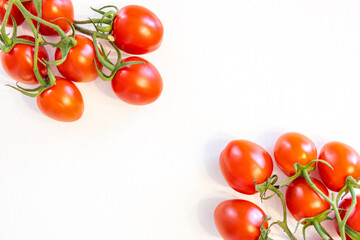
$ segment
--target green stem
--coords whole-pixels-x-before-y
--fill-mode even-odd
[[[91,36],[95,34],[96,37],[99,38],[104,39],[108,41],[112,42],[114,41],[114,37],[112,35],[99,33],[100,32],[93,31],[82,27],[77,24],[74,24],[75,29],[80,32],[85,34]]]
[[[334,202],[319,189],[317,187],[311,180],[311,179],[307,171],[303,171],[303,175],[306,180],[312,189],[313,189],[322,197],[328,202],[329,202],[329,203],[334,205]]]
[[[313,189],[322,197],[331,205],[335,213],[336,218],[339,225],[342,223],[342,219],[341,219],[339,211],[335,201],[333,201],[327,196],[312,182],[310,177],[307,171],[303,171],[303,175],[310,187]],[[342,240],[346,240],[345,230],[341,231],[341,230],[339,227],[341,238]]]
[[[44,80],[39,71],[38,66],[38,55],[39,43],[40,41],[39,36],[36,36],[35,38],[35,42],[34,59],[34,65],[33,70],[35,75],[41,86],[45,86],[46,84]]]
[[[320,224],[316,221],[313,222],[313,223],[316,230],[322,239],[329,240],[329,237],[324,233]]]
[[[338,206],[342,195],[346,190],[346,187],[343,187],[338,193],[336,197],[336,203]]]
[[[113,64],[109,62],[102,56],[98,47],[96,36],[95,32],[92,36],[93,41],[96,54],[98,59],[101,63],[104,66],[111,71],[113,71],[117,68]]]
[[[74,24],[87,24],[98,23],[102,23],[106,24],[111,25],[113,21],[111,19],[107,18],[102,19],[94,18],[95,19],[83,20],[74,20]]]
[[[36,36],[38,31],[31,19],[32,18],[28,15],[24,15],[26,14],[23,15],[25,19],[28,23],[32,31],[34,36]]]
[[[346,235],[345,230],[345,226],[348,219],[357,202],[356,194],[354,189],[351,185],[349,190],[351,194],[352,200],[351,204],[346,214],[340,223],[338,223],[339,230],[342,237],[342,234]]]
[[[6,30],[6,26],[8,19],[9,19],[11,10],[14,3],[14,0],[9,0],[5,15],[3,21],[1,28],[1,33],[2,37],[5,42],[6,45],[10,45],[12,44],[12,40],[7,36]]]
[[[270,185],[269,188],[269,190],[273,191],[281,200],[283,209],[283,220],[281,221],[277,221],[277,223],[289,237],[292,240],[297,240],[295,236],[292,233],[289,228],[287,224],[287,216],[286,205],[284,197],[282,193],[277,188],[272,185]]]
[[[57,32],[58,32],[61,37],[62,38],[66,38],[67,36],[65,32],[57,25],[46,21],[30,13],[22,4],[20,0],[9,0],[14,2],[19,9],[25,17],[27,16],[34,20],[39,22],[53,29]]]

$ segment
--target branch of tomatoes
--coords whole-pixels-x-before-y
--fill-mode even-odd
[[[135,105],[144,105],[152,103],[160,96],[163,86],[162,79],[157,69],[149,62],[139,57],[130,57],[122,60],[121,50],[131,54],[144,54],[156,50],[162,42],[163,30],[162,24],[156,15],[144,7],[133,5],[125,6],[120,10],[115,6],[106,6],[99,9],[91,8],[102,16],[101,18],[74,22],[74,12],[71,0],[5,0],[0,2],[0,18],[2,22],[0,32],[0,48],[3,53],[1,57],[1,62],[6,72],[17,81],[16,85],[11,87],[30,97],[37,97],[40,110],[44,113],[52,111],[43,111],[45,105],[39,103],[40,96],[45,95],[48,89],[59,89],[67,85],[78,91],[75,85],[69,84],[59,84],[55,87],[58,77],[53,74],[52,67],[56,66],[61,74],[69,81],[80,82],[87,82],[92,81],[99,77],[106,81],[112,81],[113,90],[118,97],[128,103]],[[105,39],[117,54],[117,59],[113,63],[103,45],[98,42],[98,38]],[[27,36],[18,36],[18,28],[25,20],[29,24],[33,37]],[[65,113],[59,111],[68,111],[63,109],[59,109],[54,101],[53,109],[56,115],[82,115],[77,113]],[[50,61],[45,46],[56,48],[54,61]],[[73,108],[69,105],[67,110],[76,109],[82,110],[82,96],[73,101],[79,107]],[[44,36],[59,36],[59,42],[49,42]],[[74,117],[67,119],[63,116],[57,117],[49,116],[57,120],[66,121],[78,120]],[[68,91],[66,96],[60,97],[64,105],[71,98]],[[96,29],[91,30],[79,25],[91,23]],[[33,88],[20,87],[19,82],[24,84],[39,85]],[[33,61],[25,61],[19,52],[31,57]],[[82,32],[91,36],[91,39],[76,33],[76,31]],[[12,27],[11,35],[8,35],[6,27]],[[147,29],[146,34],[138,32],[138,29]],[[119,21],[118,14],[125,14]],[[128,42],[120,46],[122,39]],[[137,26],[128,22],[136,22]],[[125,36],[119,37],[125,31]],[[138,14],[131,14],[135,10]],[[134,41],[127,41],[129,39],[134,39]],[[110,74],[105,73],[109,70]],[[71,30],[71,34],[67,34]]]
[[[268,199],[276,195],[281,199],[283,210],[283,220],[260,226],[257,222],[250,222],[251,214],[247,217],[224,213],[223,216],[215,215],[215,221],[220,234],[226,239],[243,239],[235,237],[248,227],[260,229],[257,236],[251,239],[266,239],[272,226],[279,225],[291,240],[295,238],[287,225],[287,219],[286,210],[288,209],[292,215],[298,222],[296,229],[303,224],[302,232],[305,240],[306,228],[313,226],[322,239],[333,239],[322,222],[333,220],[336,224],[336,228],[342,240],[349,239],[360,239],[360,195],[356,195],[355,189],[359,189],[360,171],[360,156],[354,149],[347,145],[339,142],[330,142],[324,145],[318,156],[316,146],[310,139],[301,134],[292,132],[281,135],[275,144],[274,153],[275,160],[281,171],[287,175],[288,179],[278,184],[278,176],[272,174],[273,166],[270,154],[259,145],[245,140],[232,140],[221,153],[219,159],[221,171],[227,182],[234,190],[243,194],[251,195],[259,192],[262,200]],[[224,228],[230,219],[237,225],[236,229]],[[309,176],[317,168],[321,180]],[[286,186],[285,198],[280,190]],[[239,209],[234,205],[229,213]],[[266,196],[267,191],[271,191],[274,195]],[[267,217],[265,221],[270,221],[271,217]],[[328,190],[334,191],[331,195]],[[241,226],[246,223],[245,227]]]

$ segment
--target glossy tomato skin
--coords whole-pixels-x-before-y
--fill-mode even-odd
[[[80,119],[83,114],[84,110],[84,104],[82,96],[78,88],[70,81],[64,78],[56,77],[56,81],[55,85],[45,91],[37,97],[37,104],[42,113],[51,118],[58,121],[67,122],[72,122]]]
[[[101,68],[101,65],[97,58],[93,42],[88,38],[82,35],[75,35],[75,40],[77,41],[77,45],[71,49],[65,61],[57,67],[60,73],[66,78],[72,81],[77,82],[89,82],[95,80],[98,76],[98,74],[95,65],[94,59],[96,59],[96,63],[99,69]],[[62,57],[61,50],[58,48],[55,53],[55,59],[59,61]]]
[[[221,236],[226,240],[258,240],[261,233],[260,231],[261,223],[265,218],[265,214],[262,209],[255,204],[251,202],[244,200],[236,199],[234,200],[230,200],[224,201],[217,206],[214,212],[214,217],[216,226]],[[268,227],[268,223],[264,221],[264,227],[267,228]]]
[[[12,8],[10,13],[14,18],[16,22],[17,26],[19,26],[23,23],[25,19],[22,14],[21,12],[15,4],[14,4]],[[8,5],[9,0],[0,0],[0,19],[4,19],[4,17],[6,13],[6,9]],[[11,17],[9,17],[7,21],[7,22],[6,26],[11,27],[13,26],[13,23]],[[29,4],[28,2],[24,2],[23,4],[26,8]]]
[[[358,232],[360,232],[360,195],[356,196],[357,202],[355,206],[355,207],[350,214],[350,215],[346,223],[349,227]],[[344,199],[339,205],[340,216],[342,220],[343,219],[348,211],[348,210],[350,207],[352,200],[350,196],[349,198]],[[340,235],[340,233],[338,227],[337,221],[335,219],[334,223],[335,222],[336,229],[339,235]],[[347,240],[353,240],[348,236],[347,236]]]
[[[302,165],[306,165],[313,160],[317,159],[317,150],[315,144],[307,137],[299,133],[290,132],[284,134],[279,137],[275,145],[274,152],[274,157],[278,166],[287,176],[291,176],[295,174],[294,164],[298,163]]]
[[[254,180],[258,184],[265,182],[268,177],[270,177],[273,171],[273,163],[270,154],[260,146],[252,142],[245,140],[232,140],[221,153],[220,158],[220,167],[223,175],[228,184],[235,190],[241,193],[250,195],[256,193]]]
[[[320,176],[325,185],[331,190],[337,192],[341,190],[345,183],[346,177],[349,176],[356,178],[360,177],[360,157],[358,153],[350,146],[340,142],[331,142],[324,145],[319,154],[319,159],[325,160],[327,162],[333,167],[333,170],[328,166],[323,163],[318,162],[318,168]]]
[[[15,80],[25,84],[33,85],[39,83],[33,71],[34,63],[34,53],[35,47],[31,45],[23,44],[16,44],[9,53],[1,52],[1,62],[3,67],[7,74]],[[49,58],[46,49],[43,47],[39,47],[38,52],[38,58],[41,59],[49,60]],[[44,77],[47,75],[48,71],[44,65],[38,61],[38,66],[41,76]],[[32,37],[28,36],[19,36],[19,38],[29,40],[34,42],[36,40]]]
[[[163,36],[163,26],[159,18],[152,12],[146,8],[141,6],[135,5],[128,5],[119,10],[114,20],[113,25],[113,35],[115,39],[115,44],[123,51],[132,54],[143,54],[148,53],[154,51],[159,48],[162,42]]]
[[[42,19],[46,21],[50,22],[59,26],[65,33],[71,30],[71,26],[67,21],[63,19],[58,18],[65,18],[74,24],[74,12],[73,5],[71,0],[42,0]],[[47,36],[58,36],[57,32],[51,28],[41,23],[39,31],[42,35]],[[37,16],[35,5],[31,2],[27,8],[33,15]],[[35,20],[33,24],[38,24]]]
[[[309,185],[303,177],[299,177],[290,183],[286,191],[285,200],[286,198],[286,204],[289,210],[296,220],[298,221],[304,218],[313,217],[329,209],[331,205],[315,191]],[[314,178],[311,178],[312,182],[327,196],[329,196],[329,191],[322,182]]]
[[[160,74],[156,68],[149,62],[139,57],[128,57],[121,62],[138,61],[144,62],[144,64],[137,64],[128,66],[121,69],[117,72],[112,81],[112,87],[115,94],[122,100],[130,104],[137,105],[144,105],[149,104],[153,102],[158,99],[161,94],[163,87],[163,82]]]

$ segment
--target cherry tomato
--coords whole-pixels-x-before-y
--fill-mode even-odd
[[[333,167],[333,170],[328,166],[324,163],[318,162],[318,167],[320,176],[325,185],[331,190],[337,192],[344,186],[347,175],[356,178],[360,177],[360,157],[358,153],[351,147],[343,143],[339,142],[331,142],[324,145],[320,152],[319,159],[325,160],[327,162]]]
[[[42,113],[51,118],[58,121],[67,122],[72,122],[78,120],[83,115],[84,109],[84,104],[82,96],[75,84],[68,80],[60,77],[56,77],[56,83],[50,88],[46,90],[40,95],[37,98],[37,104]]]
[[[19,26],[23,23],[25,19],[21,12],[15,4],[13,4],[13,6],[10,12],[10,13],[14,18],[16,22],[17,26]],[[6,8],[7,10],[9,0],[0,0],[0,19],[4,19],[4,17],[6,13]],[[6,26],[11,27],[13,26],[13,23],[11,17],[9,17],[7,21],[7,22]],[[26,8],[29,4],[28,2],[24,2],[23,4]]]
[[[330,208],[330,204],[315,191],[311,188],[307,182],[304,177],[299,177],[290,183],[286,191],[286,204],[289,210],[296,220],[300,220],[304,218],[313,217],[325,211]],[[323,183],[315,178],[311,178],[312,181],[325,195],[329,196],[329,192]]]
[[[265,218],[265,214],[262,209],[253,203],[245,200],[235,199],[237,200],[228,200],[221,203],[217,206],[214,212],[214,217],[216,226],[221,236],[226,240],[258,240],[260,233],[261,224]],[[268,223],[264,222],[264,227],[268,229]]]
[[[144,105],[149,104],[155,101],[161,94],[163,88],[163,84],[161,76],[157,69],[149,62],[139,57],[130,57],[123,60],[122,62],[139,61],[144,62],[144,64],[137,64],[128,66],[121,69],[117,72],[112,82],[112,86],[113,90],[118,97],[122,100],[130,104],[137,105]]]
[[[358,232],[360,232],[360,195],[356,196],[357,202],[355,206],[355,207],[350,214],[350,215],[346,223],[349,227]],[[351,204],[352,198],[350,198],[352,197],[344,199],[339,205],[340,216],[342,220],[343,219],[348,211],[348,208],[349,210]],[[339,235],[340,235],[340,233],[338,227],[337,221],[335,219],[335,223],[336,229]],[[347,240],[353,240],[348,236],[347,236]]]
[[[71,30],[70,24],[65,20],[59,18],[65,18],[72,23],[74,22],[74,12],[73,5],[71,0],[42,0],[42,19],[51,23],[58,25],[65,33]],[[58,36],[58,33],[53,29],[41,23],[39,31],[41,35],[48,36]],[[31,3],[28,7],[28,9],[33,15],[37,16],[35,5],[31,1]],[[38,24],[35,20],[33,24]]]
[[[146,8],[141,6],[133,5],[128,5],[119,10],[114,20],[113,25],[113,35],[115,39],[115,43],[119,48],[125,52],[132,54],[143,54],[151,52],[159,48],[162,42],[163,34],[163,26],[159,18],[152,12]]]
[[[75,35],[75,40],[77,41],[77,45],[71,49],[64,63],[58,66],[57,67],[60,73],[66,78],[72,81],[79,82],[87,82],[95,80],[98,76],[94,61],[95,58],[97,65],[100,70],[101,65],[97,58],[93,42],[88,38],[84,36],[80,35]],[[59,61],[62,57],[61,50],[58,48],[55,53],[55,59]]]
[[[31,45],[23,44],[16,44],[9,53],[1,52],[1,62],[4,69],[7,73],[9,75],[15,80],[25,84],[37,84],[38,81],[33,71],[34,63],[34,53],[35,47]],[[46,49],[43,47],[39,47],[38,52],[38,59],[43,59],[48,60],[49,58]],[[38,66],[41,76],[44,77],[47,75],[47,69],[42,63],[38,61]],[[29,40],[34,42],[36,40],[32,37],[28,36],[19,36],[19,38]]]
[[[283,172],[288,176],[295,175],[294,163],[298,163],[302,165],[306,165],[313,160],[317,159],[317,150],[315,144],[307,137],[301,134],[293,132],[289,132],[284,134],[280,136],[275,145],[274,151],[274,155],[276,162],[278,166],[281,170]]]
[[[265,182],[268,177],[270,177],[273,171],[273,163],[270,154],[260,146],[247,140],[234,140],[229,143],[221,153],[220,158],[220,167],[223,175],[229,185],[235,190],[244,194],[252,194],[256,193],[254,181],[258,184]]]

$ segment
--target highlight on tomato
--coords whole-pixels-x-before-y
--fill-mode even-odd
[[[77,82],[89,82],[95,80],[98,76],[97,70],[95,65],[95,61],[99,70],[101,68],[101,64],[97,58],[93,42],[89,38],[82,35],[76,34],[74,39],[77,41],[77,45],[70,50],[65,61],[57,67],[62,76],[72,81]],[[63,58],[62,57],[61,49],[57,47],[55,54],[55,60],[59,60]]]
[[[214,212],[214,217],[216,226],[218,231],[224,240],[258,240],[261,233],[260,231],[262,223],[265,219],[265,214],[263,210],[255,204],[251,202],[244,200],[236,199],[234,200],[229,200],[221,202],[216,208]],[[265,221],[262,225],[266,228],[268,228],[268,223]]]
[[[290,177],[295,174],[294,164],[298,163],[302,165],[305,165],[309,163],[313,160],[317,159],[317,150],[315,145],[312,140],[305,136],[299,133],[293,132],[289,132],[280,136],[277,141],[275,145],[274,152],[274,157],[277,164],[281,171]]]
[[[68,80],[60,77],[56,77],[56,81],[54,85],[41,93],[37,98],[37,104],[41,112],[47,116],[55,120],[63,122],[72,122],[80,119],[83,114],[84,110],[84,103],[83,98],[79,90],[75,85],[75,84]]]
[[[273,163],[271,157],[267,151],[260,146],[252,142],[245,140],[232,140],[221,153],[219,161],[222,174],[229,185],[235,190],[241,193],[250,195],[256,193],[255,186],[255,180],[257,185],[258,184],[265,182],[271,175],[273,171]]]
[[[112,34],[115,40],[114,43],[123,51],[127,53],[134,54],[143,54],[147,53],[152,52],[159,48],[162,42],[163,36],[164,31],[163,26],[160,20],[153,12],[146,8],[141,6],[135,5],[129,5],[120,9],[117,14],[113,22],[113,30]]]
[[[287,207],[296,220],[298,221],[304,218],[314,217],[319,214],[329,209],[330,209],[330,204],[321,196],[313,189],[310,186],[307,181],[303,177],[299,177],[290,183],[286,191],[285,199]],[[317,179],[311,177],[311,180],[325,195],[329,197],[329,191],[322,182]]]
[[[321,179],[328,189],[337,192],[344,188],[346,177],[351,176],[356,179],[356,178],[360,177],[360,155],[353,148],[346,144],[339,142],[329,142],[323,146],[321,150],[318,158],[324,160],[331,165],[333,169],[321,162],[317,163],[319,172]]]
[[[9,76],[15,80],[25,84],[32,85],[39,83],[34,73],[34,53],[35,47],[28,44],[18,43],[8,52],[1,52],[1,63],[5,71]],[[38,59],[41,60],[49,60],[48,54],[44,46],[40,46],[38,50]],[[38,60],[37,64],[41,76],[44,77],[47,75],[48,71],[45,65]],[[17,38],[28,40],[34,42],[35,40],[33,37],[24,35]]]
[[[130,62],[134,61],[143,62],[142,64],[136,64],[124,67],[119,70],[114,77],[112,81],[112,87],[115,94],[122,100],[127,103],[135,105],[146,105],[152,103],[159,98],[162,92],[163,88],[163,83],[162,78],[158,70],[148,61],[142,58],[138,57],[130,57],[123,60],[122,63]]]

